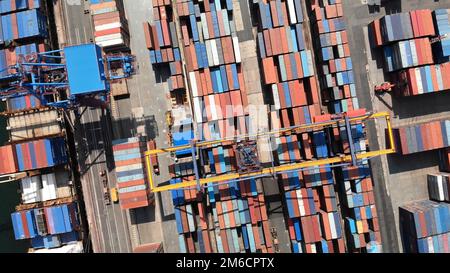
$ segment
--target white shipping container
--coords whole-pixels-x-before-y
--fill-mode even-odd
[[[201,23],[203,30],[203,35],[204,39],[208,39],[210,38],[209,35],[208,28],[207,24],[206,15],[205,13],[201,13]]]
[[[293,0],[287,0],[287,4],[290,22],[290,24],[296,24],[297,22],[295,10],[294,4]]]
[[[276,110],[282,109],[281,108],[281,106],[278,92],[278,88],[277,84],[272,84],[272,90],[274,101],[274,106]]]
[[[124,38],[122,37],[122,33],[117,33],[113,34],[107,35],[96,37],[95,36],[95,41],[98,42],[110,41],[111,40],[120,39]]]
[[[218,117],[215,105],[214,95],[208,95],[208,98],[210,107],[210,111],[212,118],[212,120],[217,120],[218,118]]]
[[[193,96],[195,97],[199,96],[198,91],[196,79],[195,74],[195,72],[191,71],[190,73],[189,71],[189,76],[191,87],[191,91]]]
[[[440,67],[439,65],[435,65],[434,67],[436,71],[436,76],[439,90],[444,90],[443,81]]]
[[[100,46],[100,47],[117,46],[121,45],[125,45],[125,41],[121,38],[120,39],[106,40],[107,41],[97,42],[96,40],[96,44]]]
[[[208,66],[213,66],[214,64],[214,63],[211,47],[211,40],[207,40],[205,41],[207,56],[208,62]]]
[[[405,42],[401,42],[399,43],[400,61],[401,61],[400,64],[402,68],[404,67],[408,67],[408,57],[407,55]]]
[[[416,43],[415,45],[415,40],[410,40],[410,46],[412,54],[412,59],[413,61],[412,66],[418,66],[419,64],[418,56],[417,52]]]
[[[22,197],[23,203],[27,204],[32,203],[39,202],[42,200],[41,191],[41,180],[39,176],[35,176],[31,177],[28,177],[21,179]]]
[[[336,225],[333,213],[327,213],[328,219],[329,220],[331,233],[332,239],[336,239],[337,238],[337,234]]]
[[[222,12],[223,23],[225,34],[226,35],[231,35],[230,25],[229,24],[228,11],[225,9],[224,9],[220,12]]]
[[[297,189],[296,192],[298,203],[299,211],[301,216],[305,216],[306,214],[306,212],[304,204],[302,197],[302,193],[300,189]]]
[[[211,40],[210,41],[211,48],[213,63],[213,65],[218,65],[220,64],[219,59],[217,48],[216,41],[215,39]]]
[[[50,200],[57,199],[57,187],[55,175],[54,173],[50,173],[52,174],[47,174],[41,175],[42,185],[41,196],[42,194],[42,201],[46,201]]]
[[[109,13],[113,12],[118,11],[117,7],[106,7],[108,8],[96,9],[91,9],[91,14],[96,15],[100,14]]]
[[[202,24],[201,22],[197,22],[197,28],[200,42],[203,43],[204,43],[203,29]]]
[[[341,32],[336,32],[336,38],[337,44],[342,44],[342,41]]]
[[[421,76],[419,67],[418,69],[417,67],[415,70],[416,81],[417,85],[417,90],[419,94],[423,94],[423,88]]]
[[[241,56],[239,47],[239,43],[238,38],[237,36],[233,36],[232,41],[233,39],[233,46],[235,57],[235,59],[236,63],[240,63],[241,61]]]
[[[95,31],[99,31],[108,30],[110,29],[124,27],[124,26],[120,21],[118,22],[110,23],[106,24],[98,25],[95,26]]]
[[[193,102],[194,110],[195,120],[199,123],[203,122],[202,114],[202,110],[201,103],[202,97],[195,97],[193,98]]]
[[[314,67],[312,57],[312,55],[310,50],[307,50],[306,52],[307,56],[308,68],[309,71],[311,76],[314,75]]]
[[[116,167],[116,173],[118,172],[129,171],[143,169],[144,165],[142,163],[138,163],[136,164],[129,165],[125,166],[122,166]]]

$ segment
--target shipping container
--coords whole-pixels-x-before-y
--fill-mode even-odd
[[[424,200],[407,204],[400,207],[400,216],[401,232],[404,252],[411,253],[439,253],[448,252],[450,241],[446,238],[450,231],[450,204],[446,203],[439,203],[428,200]]]
[[[19,169],[15,145],[8,145],[4,146],[0,146],[0,174],[7,174],[16,173]]]
[[[448,173],[442,173],[438,174],[428,174],[427,179],[427,183],[429,195],[430,199],[436,201],[441,202],[443,201],[450,202],[450,177]]]
[[[49,110],[47,111],[38,111],[30,113],[22,114],[24,113],[18,113],[8,116],[7,123],[7,129],[9,132],[11,137],[10,138],[11,141],[22,141],[26,139],[30,139],[54,135],[60,134],[62,132],[60,122],[58,121],[59,115],[56,110]]]
[[[37,169],[46,168],[68,163],[67,162],[67,153],[64,138],[52,138],[50,139],[43,139],[24,143],[20,144],[15,144],[15,152],[18,163],[18,167],[19,171],[23,171]]]
[[[145,137],[133,137],[135,138],[121,139],[113,141],[113,151],[116,168],[117,185],[118,189],[120,203],[122,209],[144,207],[149,205],[153,195],[148,192],[147,183],[147,175],[145,165],[144,153],[147,147]]]

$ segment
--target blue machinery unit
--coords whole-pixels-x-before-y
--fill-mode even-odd
[[[100,47],[94,44],[83,44],[74,46],[68,46],[63,49],[24,56],[20,56],[17,64],[0,71],[0,83],[0,98],[4,99],[29,94],[36,96],[40,100],[42,105],[68,109],[74,109],[83,105],[92,104],[91,100],[106,101],[110,88],[109,81],[128,78],[135,74],[135,57],[128,54],[103,55]]]

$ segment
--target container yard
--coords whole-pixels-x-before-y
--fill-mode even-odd
[[[0,219],[0,242],[9,241],[1,252],[59,253],[258,253],[262,256],[279,253],[450,253],[450,247],[450,50],[450,1],[250,0],[94,0],[79,1],[0,0],[0,183],[12,186],[2,194],[10,196],[0,211],[7,219]]]

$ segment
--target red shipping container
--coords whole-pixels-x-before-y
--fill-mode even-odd
[[[204,4],[204,8],[206,12],[210,12],[211,10],[210,9],[210,5],[208,1],[204,1],[203,4]]]
[[[258,227],[256,224],[253,224],[252,227],[253,236],[255,244],[255,248],[258,250],[261,250],[261,243]]]
[[[312,159],[311,142],[311,140],[308,133],[304,133],[303,135],[302,133],[302,145],[305,155],[305,159],[309,160]]]
[[[158,7],[154,7],[153,9],[153,13],[154,17],[153,20],[156,21],[161,20]]]
[[[270,84],[278,82],[277,70],[274,63],[273,58],[269,57],[270,58],[265,58],[262,60],[264,76],[264,80],[265,84]]]
[[[157,38],[156,40],[157,34],[156,26],[151,26],[151,30],[152,36],[153,46],[155,50],[159,50],[161,46],[162,46],[164,45],[159,45],[159,42]]]
[[[266,29],[267,30],[263,30],[263,35],[265,48],[267,57],[269,57],[273,55],[271,44],[270,33],[270,31]]]
[[[206,12],[206,20],[208,28],[209,37],[210,39],[212,38],[216,38],[215,34],[214,33],[213,23],[212,16],[210,12]],[[204,2],[206,2],[205,0]]]
[[[301,59],[300,54],[301,53],[297,52],[295,53],[294,54],[294,55],[296,63],[297,72],[298,78],[303,78],[303,71]]]
[[[166,9],[164,6],[160,6],[162,7],[159,7],[159,12],[161,20],[168,20],[167,16]]]
[[[288,81],[293,79],[292,70],[290,59],[288,54],[284,55],[283,54],[284,66],[285,64],[286,77]]]
[[[225,30],[223,22],[223,17],[221,12],[216,12],[216,13],[218,24],[220,36],[225,36]]]
[[[143,24],[145,40],[146,40],[146,47],[149,49],[153,49],[153,44],[151,32],[151,27],[149,23],[148,22],[144,22]]]
[[[290,53],[289,52],[289,48],[287,38],[286,28],[284,27],[282,27],[278,29],[280,38],[281,46],[282,54]],[[286,58],[285,59],[286,61]]]
[[[268,3],[270,6],[270,11],[272,22],[274,28],[280,26],[279,20],[278,17],[278,13],[276,7],[276,3],[275,1],[271,1]],[[268,19],[270,20],[270,18],[265,18]]]
[[[282,109],[281,112],[283,126],[284,128],[292,126],[291,125],[291,120],[289,116],[288,111],[287,109]]]
[[[6,145],[8,146],[1,146],[0,149],[0,174],[4,174],[15,173],[18,171],[17,160],[16,156],[15,147],[11,145]]]

